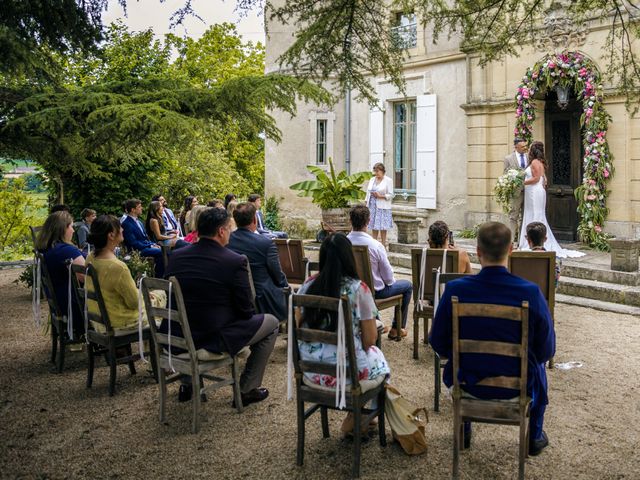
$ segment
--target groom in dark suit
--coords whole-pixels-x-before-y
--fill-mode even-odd
[[[130,199],[124,202],[125,215],[121,219],[121,224],[123,229],[124,243],[127,248],[139,251],[140,255],[144,257],[153,257],[155,265],[155,274],[157,278],[162,278],[164,271],[164,265],[161,247],[153,242],[149,239],[143,224],[138,218],[142,213],[142,205],[140,200],[136,199]]]
[[[259,311],[272,314],[280,320],[284,320],[287,315],[287,306],[283,288],[288,286],[286,278],[282,271],[276,246],[268,237],[256,233],[257,227],[256,209],[253,203],[247,202],[238,204],[233,214],[238,229],[232,233],[228,248],[240,254],[248,256],[256,294],[256,301]]]
[[[510,169],[525,170],[528,164],[527,143],[524,139],[516,137],[514,140],[514,151],[509,155],[504,158],[504,174]],[[514,242],[518,244],[523,215],[524,201],[524,189],[512,199],[512,209],[509,215],[509,219],[510,227],[514,237]]]
[[[429,339],[432,348],[440,355],[450,359],[452,355],[452,297],[456,295],[461,303],[488,303],[501,305],[518,306],[525,300],[529,302],[529,327],[528,350],[527,393],[531,398],[529,455],[538,455],[548,444],[548,439],[543,429],[544,412],[548,403],[545,364],[555,354],[555,334],[550,312],[546,301],[537,285],[513,275],[507,271],[508,256],[512,248],[510,231],[503,223],[489,222],[481,226],[478,233],[477,253],[482,267],[481,272],[448,283],[435,315]],[[467,395],[487,399],[509,399],[519,395],[517,390],[476,385],[484,378],[498,376],[513,376],[519,374],[519,360],[499,355],[479,354],[461,354],[458,376],[465,384],[461,387]],[[520,323],[488,317],[462,318],[459,337],[472,340],[517,342],[520,338]],[[444,384],[450,387],[453,383],[452,362],[447,362],[444,372]],[[470,440],[471,425],[467,424],[465,428],[465,448]]]

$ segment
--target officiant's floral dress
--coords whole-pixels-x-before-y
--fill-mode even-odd
[[[365,352],[362,342],[360,324],[361,320],[374,319],[378,317],[378,312],[371,292],[364,282],[352,278],[344,277],[340,293],[348,297],[351,307],[352,325],[359,380],[373,380],[382,375],[388,375],[390,371],[388,364],[381,350],[373,345]],[[311,343],[298,341],[301,359],[305,361],[311,361],[335,364],[337,356],[336,346],[322,343]],[[306,378],[317,385],[332,387],[336,387],[336,377],[328,375],[312,374],[305,373]],[[317,276],[313,276],[302,285],[298,293],[304,295]],[[318,327],[322,329],[327,325]],[[347,384],[351,379],[347,378]]]

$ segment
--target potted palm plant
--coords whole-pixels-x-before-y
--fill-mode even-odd
[[[307,180],[291,185],[290,189],[298,191],[298,196],[305,197],[312,197],[312,202],[320,207],[322,211],[322,222],[327,229],[338,231],[349,231],[350,227],[348,213],[349,203],[364,199],[365,195],[362,186],[371,176],[370,172],[359,172],[349,175],[343,170],[336,174],[332,160],[329,157],[329,172],[317,166],[307,166],[307,169],[317,178],[313,180]]]

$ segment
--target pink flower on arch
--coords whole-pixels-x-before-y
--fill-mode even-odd
[[[604,177],[607,178],[610,176],[610,173],[608,169],[605,169],[603,173]]]
[[[594,229],[597,233],[601,233],[602,231],[602,229],[600,225],[596,225],[595,224]]]
[[[522,87],[522,97],[525,99],[529,99],[530,93],[528,88],[524,87],[523,89]]]
[[[554,69],[556,67],[556,63],[552,61],[550,61],[548,65],[549,70],[550,69]]]

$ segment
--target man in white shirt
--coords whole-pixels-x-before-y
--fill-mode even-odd
[[[374,297],[379,300],[397,295],[403,295],[402,308],[402,325],[399,329],[394,319],[392,328],[389,332],[389,338],[399,340],[407,335],[406,327],[413,286],[408,280],[395,280],[387,255],[386,250],[382,244],[366,232],[370,217],[370,212],[368,207],[364,205],[355,205],[350,212],[352,230],[347,236],[353,245],[363,245],[368,247],[374,285]]]

